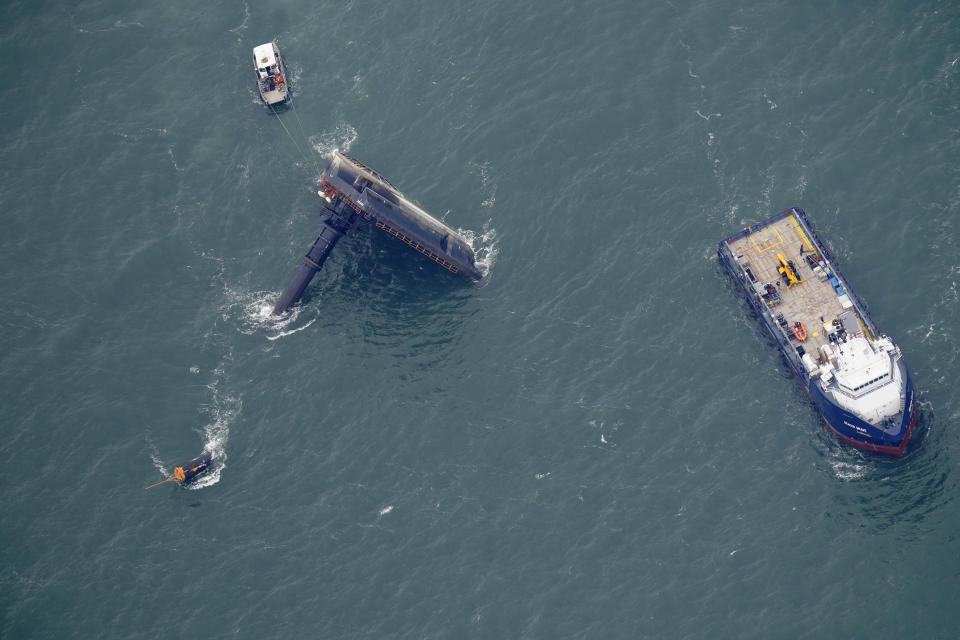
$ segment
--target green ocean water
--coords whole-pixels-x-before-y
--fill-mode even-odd
[[[133,3],[93,0],[81,2],[8,2],[0,6],[0,144],[0,292],[0,638],[958,638],[960,390],[960,5],[954,2],[555,2]],[[879,326],[901,346],[921,400],[921,418],[906,456],[894,459],[860,453],[833,438],[715,258],[718,240],[795,204],[805,209]],[[369,225],[342,240],[293,316],[277,321],[268,312],[322,226],[314,180],[336,148],[365,162],[475,244],[487,276],[479,287],[452,275]],[[295,101],[276,116],[258,100],[251,65],[251,48],[275,38],[286,59]],[[142,490],[206,448],[217,455],[217,470],[195,486]]]

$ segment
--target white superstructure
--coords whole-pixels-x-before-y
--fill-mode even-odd
[[[886,336],[871,342],[862,333],[848,338],[845,342],[832,344],[831,354],[824,361],[815,375],[821,376],[818,383],[823,391],[839,406],[872,424],[879,425],[899,418],[903,409],[904,398],[903,394],[904,384],[902,368],[897,366],[901,356],[900,350]]]
[[[270,41],[253,48],[253,60],[259,92],[264,101],[269,105],[281,103],[287,100],[288,94],[288,86],[283,62],[276,44]]]

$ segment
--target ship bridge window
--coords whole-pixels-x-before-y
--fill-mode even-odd
[[[889,374],[884,374],[875,378],[853,389],[854,391],[858,391],[872,385],[877,382],[889,376]]]

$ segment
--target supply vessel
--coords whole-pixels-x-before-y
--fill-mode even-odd
[[[900,348],[876,326],[862,301],[858,298],[802,209],[794,207],[758,224],[749,227],[719,243],[717,252],[830,429],[844,442],[865,450],[902,456],[918,419],[918,401]]]

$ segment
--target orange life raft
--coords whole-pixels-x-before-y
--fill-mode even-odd
[[[803,341],[807,340],[807,332],[803,324],[799,322],[795,322],[792,328],[794,334],[798,340]]]

